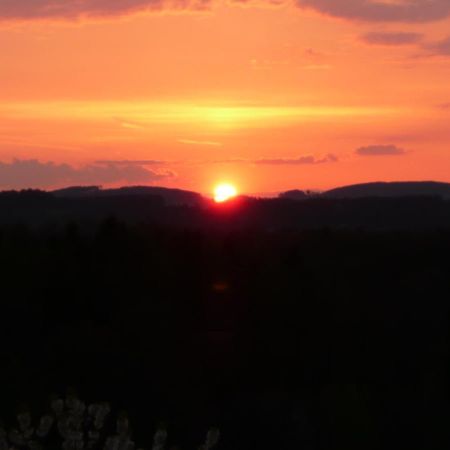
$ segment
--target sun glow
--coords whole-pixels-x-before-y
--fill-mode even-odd
[[[237,189],[232,185],[228,183],[221,183],[216,186],[214,190],[214,198],[215,202],[220,203],[224,202],[236,196],[237,194]]]

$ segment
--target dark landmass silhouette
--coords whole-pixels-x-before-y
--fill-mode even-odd
[[[340,199],[355,199],[376,197],[381,198],[420,197],[427,196],[439,197],[450,199],[450,183],[427,181],[421,182],[378,182],[366,183],[344,186],[321,192],[315,192],[299,190],[292,190],[280,193],[279,198],[298,200],[304,200],[312,197],[316,197]]]
[[[428,180],[423,182],[380,182],[351,185],[337,188],[322,193],[321,196],[328,198],[356,198],[379,197],[386,197],[390,198],[397,197],[426,196],[435,196],[450,199],[450,183],[434,182]]]
[[[298,189],[282,192],[277,197],[282,199],[303,200],[313,198],[356,199],[373,197],[384,198],[419,197],[430,196],[450,199],[450,183],[427,181],[421,182],[380,182],[366,183],[344,186],[321,192]],[[154,195],[163,198],[167,205],[204,205],[205,199],[201,194],[191,191],[169,188],[146,186],[134,186],[111,189],[103,189],[99,186],[74,186],[49,192],[59,198],[113,197],[124,196],[145,196]]]
[[[114,189],[103,189],[99,186],[90,186],[84,187],[72,187],[51,191],[50,193],[59,198],[84,198],[91,197],[91,198],[131,196],[157,196],[162,198],[167,205],[197,205],[202,204],[204,200],[202,196],[196,192],[179,189],[166,188],[162,187],[140,186],[121,187]]]
[[[268,230],[294,230],[330,228],[355,229],[360,228],[375,230],[406,230],[450,228],[450,198],[446,194],[450,189],[449,184],[425,182],[421,183],[375,183],[344,187],[320,194],[300,191],[291,191],[272,199],[241,196],[222,204],[217,204],[195,192],[155,187],[127,187],[115,189],[102,189],[96,186],[75,187],[49,192],[35,190],[0,192],[0,224],[26,223],[32,225],[61,224],[70,220],[81,222],[86,226],[91,226],[107,217],[114,217],[128,223],[148,223],[182,228],[217,229],[233,229],[258,228]]]
[[[295,189],[297,190],[291,190],[283,192],[278,195],[278,198],[284,199],[299,200],[304,200],[310,197],[310,196],[307,191],[299,190]]]
[[[169,427],[167,448],[196,449],[210,428],[220,427],[221,437],[216,450],[399,450],[440,450],[450,447],[449,369],[450,351],[450,199],[443,194],[448,185],[435,183],[347,186],[330,195],[296,191],[274,199],[238,197],[221,205],[190,191],[137,187],[103,190],[96,186],[76,187],[49,192],[34,190],[0,192],[0,417],[8,423],[0,426],[0,448],[5,442],[5,430],[14,430],[7,438],[17,438],[13,415],[18,402],[27,402],[35,411],[53,393],[71,386],[83,396],[114,402],[133,419],[133,440],[151,449],[151,438],[161,421]],[[28,441],[18,449],[36,449],[36,442]]]
[[[66,198],[74,198],[85,197],[93,195],[98,195],[103,187],[94,185],[92,186],[72,186],[51,191],[50,191],[55,197]]]

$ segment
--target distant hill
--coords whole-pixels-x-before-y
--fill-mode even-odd
[[[200,194],[192,191],[159,187],[139,186],[124,187],[113,189],[103,189],[98,186],[94,186],[80,187],[77,186],[56,190],[50,193],[59,198],[85,198],[124,197],[157,196],[163,199],[166,205],[201,205],[205,200]]]
[[[114,189],[102,189],[97,186],[67,188],[51,192],[32,190],[0,192],[0,236],[2,225],[26,224],[36,226],[56,226],[71,222],[81,223],[87,229],[93,229],[94,224],[112,217],[128,223],[144,223],[179,228],[229,230],[249,229],[260,230],[291,230],[328,228],[345,229],[388,230],[450,229],[450,184],[425,182],[421,183],[371,183],[363,185],[348,186],[322,193],[296,191],[287,193],[279,198],[258,198],[241,196],[225,204],[219,205],[195,192],[155,187],[129,187]]]
[[[93,195],[97,195],[101,190],[101,186],[74,186],[51,191],[52,195],[59,198],[79,198],[88,196]]]
[[[278,195],[278,198],[294,200],[306,200],[311,198],[348,199],[381,198],[423,197],[439,197],[445,199],[450,199],[450,183],[426,181],[422,182],[378,182],[358,184],[339,187],[321,193],[301,190],[292,190],[283,192]]]
[[[430,182],[378,182],[352,185],[336,188],[322,193],[320,197],[339,199],[357,199],[373,197],[381,197],[390,198],[427,196],[440,197],[446,199],[450,199],[450,183]]]
[[[278,197],[282,199],[299,200],[304,200],[308,198],[309,196],[305,191],[299,190],[291,190],[289,191],[283,192],[278,195]]]

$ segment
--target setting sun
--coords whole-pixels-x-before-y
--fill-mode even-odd
[[[228,183],[222,183],[218,185],[217,185],[214,190],[214,200],[219,203],[224,202],[236,196],[237,194],[237,189],[232,185]]]

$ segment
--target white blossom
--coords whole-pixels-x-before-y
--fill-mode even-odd
[[[36,434],[39,438],[43,438],[47,436],[51,429],[54,422],[54,418],[50,415],[48,414],[46,415],[45,415],[40,419],[39,424],[36,430]]]
[[[167,435],[167,430],[164,428],[160,427],[156,432],[154,436],[153,445],[152,450],[162,450],[164,449],[168,434]]]
[[[219,441],[220,436],[220,432],[218,428],[210,428],[207,433],[207,434],[204,445],[200,448],[203,450],[209,450],[216,446]]]

